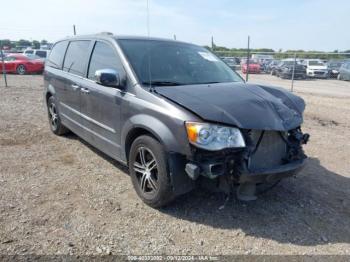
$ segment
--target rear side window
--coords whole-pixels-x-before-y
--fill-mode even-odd
[[[41,51],[37,50],[35,54],[40,57],[42,58],[46,58],[47,54],[47,52],[45,51]]]
[[[85,67],[89,49],[90,41],[84,40],[77,40],[79,41],[74,41],[70,42],[65,58],[63,68],[63,70],[79,76],[84,76],[85,71]]]
[[[64,57],[68,43],[68,41],[63,41],[55,44],[50,54],[49,58],[47,62],[47,65],[61,70]]]
[[[117,71],[119,73],[123,73],[123,69],[122,64],[118,56],[114,50],[111,46],[103,42],[96,42],[91,58],[89,67],[88,78],[92,79],[96,78],[94,76],[96,71],[102,69],[113,69]]]

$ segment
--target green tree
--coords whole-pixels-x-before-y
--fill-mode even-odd
[[[17,46],[26,47],[30,47],[32,45],[31,41],[26,40],[22,39],[21,39],[17,42],[16,46],[19,47]]]
[[[40,44],[43,45],[47,45],[48,43],[48,41],[44,39],[42,40],[41,40]]]
[[[36,40],[33,40],[32,43],[32,47],[35,49],[40,49],[40,42]]]

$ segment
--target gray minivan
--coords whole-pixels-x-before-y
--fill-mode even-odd
[[[240,200],[253,200],[258,187],[266,183],[276,183],[284,178],[295,174],[303,167],[306,157],[301,146],[308,141],[308,134],[303,134],[301,128],[305,103],[301,98],[285,90],[268,86],[245,83],[242,78],[217,57],[205,48],[184,42],[154,38],[117,36],[108,33],[73,37],[56,42],[46,63],[44,75],[45,96],[51,130],[61,136],[70,130],[93,146],[113,158],[128,166],[133,185],[140,198],[151,207],[159,207],[168,203],[176,197],[202,185],[213,187],[229,193],[234,187]]]

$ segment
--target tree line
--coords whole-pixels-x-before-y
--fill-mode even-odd
[[[39,49],[41,45],[45,45],[48,44],[48,41],[44,39],[40,41],[36,40],[31,40],[33,41],[22,39],[21,39],[17,41],[12,41],[9,39],[2,39],[0,42],[1,47],[7,46],[11,48],[17,48],[22,47],[20,48],[27,47],[31,47],[34,49]]]
[[[350,49],[342,51],[336,50],[330,52],[318,51],[307,51],[299,49],[300,50],[289,50],[283,51],[282,49],[276,50],[268,48],[259,48],[255,49],[249,49],[250,54],[258,53],[261,54],[273,55],[277,59],[282,59],[294,57],[296,53],[297,58],[316,59],[345,59],[350,58]],[[218,55],[223,57],[226,56],[239,57],[243,57],[247,56],[248,48],[230,48],[219,46],[213,45],[213,47],[205,46],[207,49],[212,51]]]

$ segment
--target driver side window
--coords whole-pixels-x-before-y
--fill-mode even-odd
[[[88,74],[88,78],[92,80],[95,80],[95,73],[97,70],[106,69],[112,69],[116,70],[119,74],[123,74],[124,70],[121,62],[119,58],[113,48],[109,45],[103,42],[96,42],[91,58],[89,68]]]

